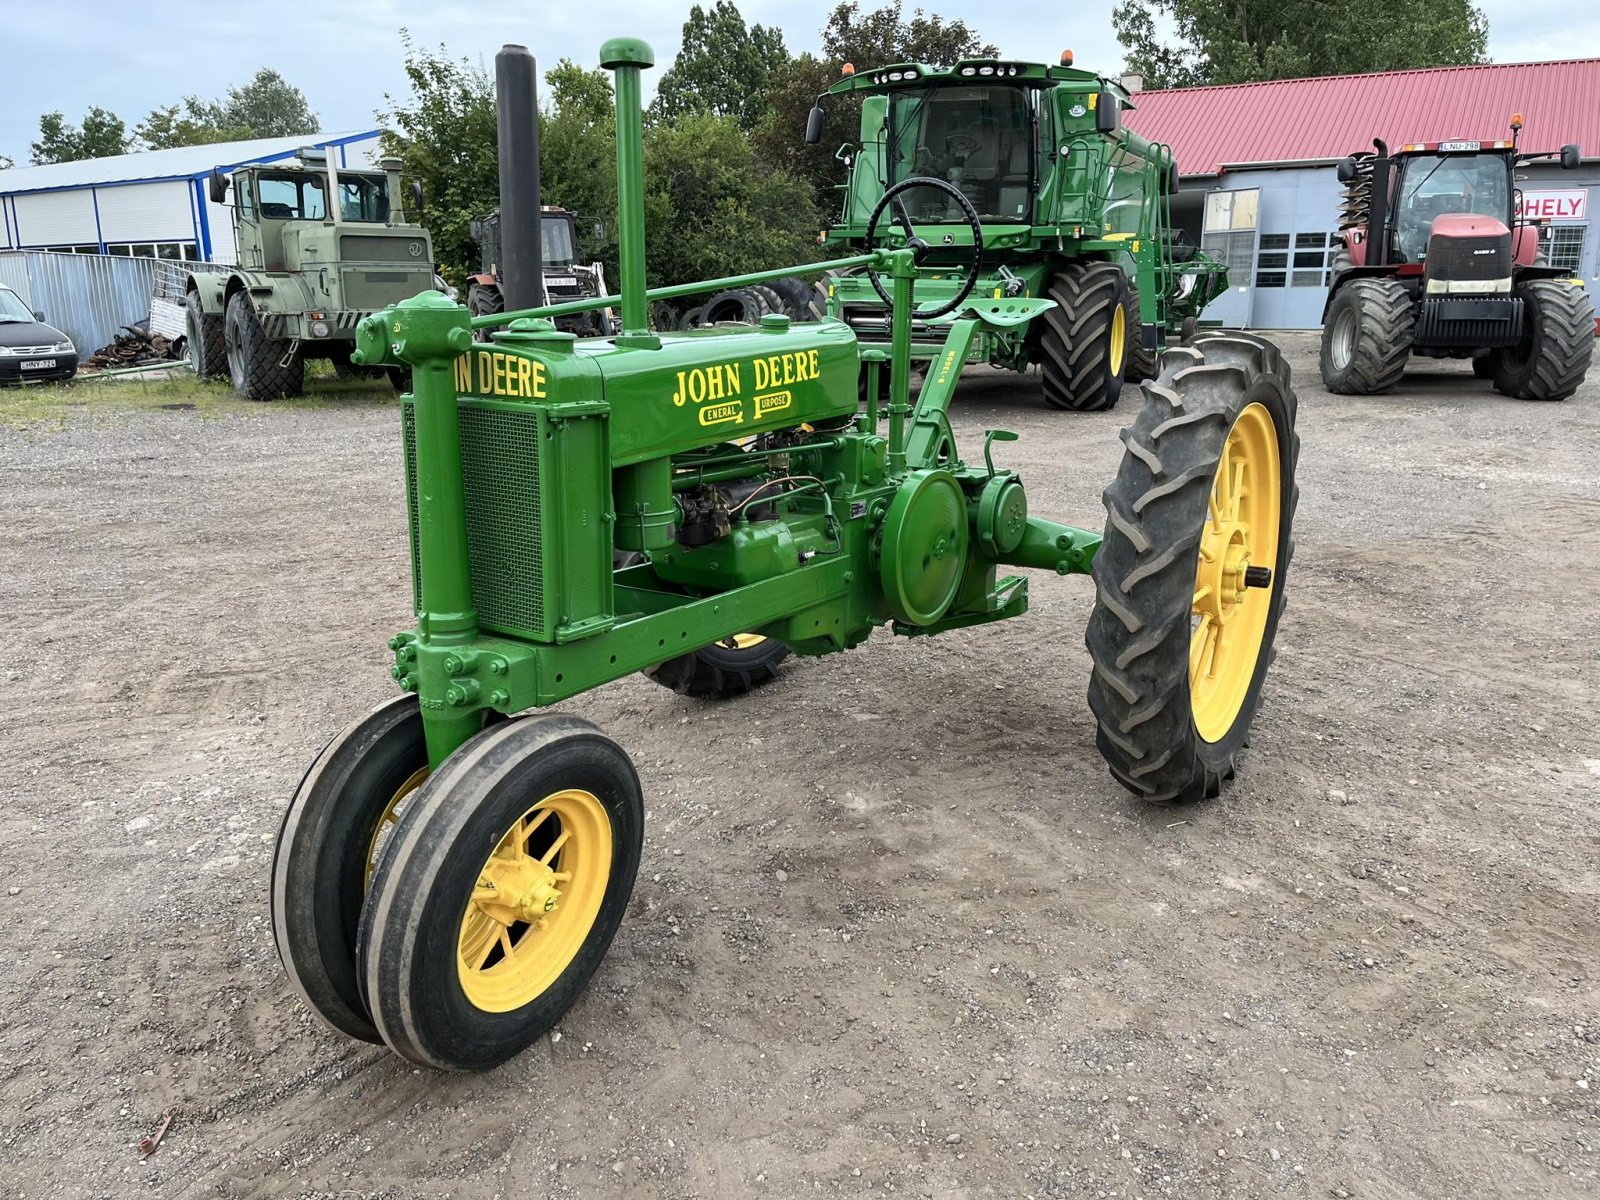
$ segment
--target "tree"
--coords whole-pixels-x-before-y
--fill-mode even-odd
[[[1130,71],[1142,74],[1149,89],[1465,64],[1485,61],[1488,21],[1472,0],[1124,0],[1113,12],[1113,23]]]
[[[214,128],[244,128],[250,130],[253,136],[262,138],[294,136],[318,132],[318,119],[301,90],[289,84],[277,70],[263,67],[244,85],[229,88],[226,97],[210,104],[196,106],[196,113],[203,113]]]
[[[685,117],[675,124],[655,124],[647,131],[644,142],[648,278],[654,287],[784,266],[814,258],[818,215],[803,180],[759,162],[751,142],[733,118],[702,114]]]
[[[13,168],[15,164],[12,158],[4,154],[0,154],[0,171],[8,170]]]
[[[696,3],[683,26],[681,46],[672,66],[661,76],[651,111],[657,119],[672,122],[690,114],[707,113],[732,117],[746,132],[756,127],[764,114],[772,73],[789,61],[781,31],[758,24],[749,27],[731,0],[716,0],[709,12]]]
[[[216,125],[199,100],[191,95],[182,103],[155,109],[135,127],[134,134],[145,147],[152,150],[248,139],[256,135],[254,130],[246,126],[230,127]]]
[[[426,199],[425,223],[432,237],[436,257],[446,278],[459,285],[478,261],[478,250],[470,231],[470,222],[493,208],[498,198],[498,157],[494,80],[481,65],[447,57],[442,45],[437,52],[414,47],[407,30],[401,31],[410,96],[400,101],[386,94],[387,109],[379,112],[381,154],[401,158],[404,173],[422,184]]]
[[[123,121],[113,113],[98,107],[90,107],[85,114],[81,127],[68,122],[60,111],[45,113],[40,118],[40,138],[30,145],[32,161],[37,165],[112,156],[124,153],[127,146],[126,128]]]
[[[839,79],[841,66],[848,62],[862,69],[900,62],[950,65],[964,58],[997,56],[998,51],[963,21],[928,15],[918,8],[907,21],[898,1],[863,15],[859,3],[840,3],[833,9],[823,30],[821,55],[801,54],[773,72],[773,88],[766,101],[767,114],[755,132],[757,155],[807,183],[818,211],[830,215],[837,211],[835,185],[843,181],[843,168],[834,160],[838,146],[859,136],[860,101],[852,96],[830,97],[823,104],[827,115],[820,144],[807,146],[802,139],[808,112],[818,96]]]

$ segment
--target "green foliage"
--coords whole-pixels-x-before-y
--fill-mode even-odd
[[[248,129],[255,138],[284,137],[318,132],[318,119],[301,90],[288,83],[278,71],[263,66],[246,84],[229,88],[225,97],[219,101],[196,106],[214,129]],[[195,101],[191,97],[186,103],[195,108]]]
[[[182,106],[177,104],[155,109],[134,128],[134,136],[147,148],[153,150],[247,139],[256,135],[249,127],[221,127],[214,125],[196,97],[186,97]]]
[[[546,83],[540,119],[541,189],[543,203],[563,207],[578,213],[579,254],[584,260],[604,263],[608,282],[617,281],[615,125],[610,76],[604,71],[583,68],[565,58],[543,76]],[[605,237],[596,240],[589,230],[595,221],[604,225]]]
[[[651,111],[658,120],[673,122],[690,115],[707,113],[731,117],[745,130],[752,130],[763,117],[772,73],[789,61],[781,31],[758,24],[749,27],[731,0],[717,0],[708,11],[696,3],[683,26],[681,47],[671,67],[661,76]]]
[[[1123,0],[1113,12],[1113,23],[1126,55],[1127,69],[1144,75],[1147,88],[1182,87],[1474,63],[1485,61],[1488,20],[1472,0]]]
[[[65,162],[118,155],[126,152],[127,136],[124,122],[114,114],[97,106],[87,109],[81,127],[68,122],[60,111],[45,113],[40,117],[40,138],[30,145],[32,160],[35,165]]]
[[[794,264],[816,257],[817,213],[805,184],[788,173],[759,163],[752,145],[733,118],[704,114],[686,117],[674,125],[656,124],[646,131],[644,150],[646,176],[647,276],[654,287]]]
[[[449,59],[442,46],[435,52],[414,46],[407,31],[401,30],[410,95],[401,102],[386,94],[387,109],[379,112],[381,154],[401,158],[405,174],[422,183],[426,199],[424,221],[432,237],[435,253],[445,277],[458,286],[476,265],[479,253],[470,233],[470,222],[493,208],[499,195],[494,81],[487,71],[464,60]]]
[[[928,15],[918,8],[907,21],[901,2],[896,2],[863,14],[858,3],[839,3],[832,11],[822,32],[821,57],[804,53],[773,72],[773,87],[766,103],[767,114],[755,132],[755,146],[761,159],[793,174],[808,183],[818,211],[831,220],[839,206],[835,186],[844,180],[844,168],[834,160],[838,147],[859,135],[860,101],[850,97],[831,97],[823,104],[827,115],[820,144],[806,146],[803,137],[808,112],[818,96],[837,80],[844,62],[864,69],[902,61],[947,65],[968,57],[994,56],[999,52],[963,21]]]

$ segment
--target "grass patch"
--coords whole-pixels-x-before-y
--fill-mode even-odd
[[[151,377],[117,376],[83,376],[61,384],[34,384],[0,389],[0,427],[34,432],[58,430],[81,416],[121,418],[142,411],[198,412],[203,418],[214,419],[239,414],[261,415],[279,408],[319,408],[339,404],[391,406],[397,397],[386,379],[339,380],[326,363],[308,363],[304,395],[267,404],[248,401],[236,395],[226,381],[200,379],[182,365]]]

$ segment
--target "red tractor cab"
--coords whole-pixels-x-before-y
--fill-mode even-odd
[[[1513,117],[1510,140],[1410,143],[1392,155],[1383,141],[1374,139],[1375,152],[1348,157],[1337,164],[1338,177],[1345,186],[1342,248],[1334,255],[1334,276],[1324,314],[1320,373],[1328,390],[1348,395],[1387,392],[1399,382],[1409,356],[1472,358],[1476,377],[1490,379],[1501,393],[1527,399],[1563,399],[1582,383],[1594,349],[1594,307],[1580,282],[1541,262],[1537,226],[1517,221],[1516,168],[1526,162],[1557,157],[1557,152],[1525,154],[1516,148],[1521,116]],[[1578,167],[1580,148],[1570,144],[1558,152],[1563,168]]]

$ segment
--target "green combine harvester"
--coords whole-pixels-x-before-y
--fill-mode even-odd
[[[1019,371],[1041,367],[1044,400],[1053,407],[1083,411],[1110,409],[1124,384],[1153,377],[1158,351],[1197,332],[1202,309],[1227,288],[1226,270],[1171,227],[1170,200],[1179,183],[1171,148],[1146,140],[1122,126],[1122,113],[1134,104],[1123,86],[1074,67],[1068,52],[1058,66],[971,59],[947,68],[907,62],[857,73],[851,66],[812,111],[805,140],[820,141],[826,96],[856,95],[861,98],[860,143],[838,152],[849,168],[840,223],[823,232],[825,243],[856,249],[917,245],[921,251],[914,291],[912,359],[930,361],[943,349],[943,331],[927,317],[966,287],[985,299],[1050,298],[1055,304],[1007,328],[985,328],[966,351],[966,359]],[[834,281],[828,311],[848,323],[864,344],[888,344],[892,333],[891,300],[881,269],[865,265]]]
[[[621,926],[641,858],[645,807],[639,779],[623,747],[588,721],[550,707],[636,671],[697,697],[734,697],[776,674],[782,659],[855,649],[880,629],[918,638],[1024,616],[1033,572],[1093,576],[1096,596],[1087,631],[1097,746],[1115,778],[1139,798],[1168,804],[1214,797],[1232,775],[1260,702],[1291,561],[1298,442],[1288,369],[1272,344],[1248,336],[1201,335],[1153,363],[1097,533],[1034,514],[1024,479],[1003,460],[1014,433],[992,428],[975,456],[962,455],[947,415],[962,366],[979,346],[1022,337],[1055,309],[1049,297],[984,293],[980,260],[944,271],[945,297],[913,311],[933,249],[901,233],[823,267],[872,270],[889,293],[887,346],[865,345],[848,323],[764,314],[757,324],[651,333],[649,303],[809,274],[817,264],[646,291],[640,76],[653,60],[644,42],[616,38],[600,54],[615,76],[621,294],[479,317],[429,291],[360,322],[356,360],[412,372],[401,421],[416,622],[388,640],[399,695],[336,735],[313,760],[285,815],[272,868],[272,919],[279,953],[295,990],[331,1026],[434,1069],[476,1070],[499,1064],[551,1029],[582,992]],[[503,237],[538,237],[533,57],[520,46],[498,56]],[[619,305],[622,332],[584,340],[555,326],[555,317]],[[952,180],[911,175],[884,192],[883,205],[914,192],[971,208],[971,198]],[[910,366],[920,337],[935,362],[913,403]],[[1042,722],[1037,736],[1069,765],[1075,754]],[[993,694],[974,677],[974,703]]]

